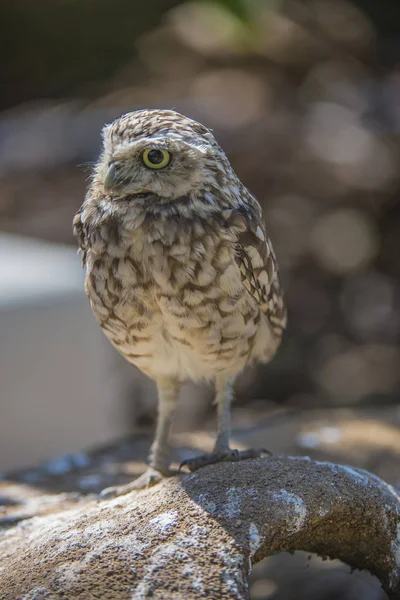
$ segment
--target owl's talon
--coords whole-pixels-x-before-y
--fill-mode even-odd
[[[255,448],[249,448],[251,449],[244,450],[240,452],[240,460],[255,458],[259,458],[265,456],[272,456],[272,452],[267,449],[263,448],[253,449]]]
[[[143,473],[143,474],[133,481],[125,485],[109,487],[101,491],[99,495],[101,499],[108,499],[118,497],[129,493],[133,491],[137,491],[150,488],[159,483],[166,478],[178,474],[178,471],[174,470],[170,470],[166,473],[162,473],[150,467]]]
[[[203,467],[221,462],[235,462],[248,459],[257,458],[272,454],[269,450],[262,448],[260,449],[249,449],[240,451],[236,449],[230,449],[226,451],[209,453],[185,460],[180,463],[179,470],[180,472],[183,467],[187,466],[190,472],[194,472]]]

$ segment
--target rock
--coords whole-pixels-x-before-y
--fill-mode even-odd
[[[40,497],[34,495],[25,502],[35,504],[14,522],[4,521],[0,541],[1,600],[93,600],[133,600],[150,597],[161,599],[245,599],[249,597],[248,576],[252,565],[266,556],[284,551],[303,550],[339,559],[355,568],[366,569],[378,576],[390,599],[400,599],[400,497],[394,489],[374,475],[360,469],[302,458],[275,457],[209,466],[194,474],[171,478],[148,490],[132,493],[110,500],[100,500],[94,494],[85,498],[79,495],[63,494],[44,497],[41,505]],[[13,506],[6,506],[5,517],[12,515]]]

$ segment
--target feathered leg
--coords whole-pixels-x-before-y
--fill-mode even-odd
[[[217,439],[213,450],[211,454],[204,454],[194,458],[186,460],[181,463],[180,468],[184,466],[188,466],[189,470],[193,472],[204,466],[220,462],[231,461],[237,461],[245,459],[259,457],[265,454],[269,454],[268,450],[260,449],[250,449],[242,451],[230,448],[229,440],[230,438],[230,418],[231,406],[233,398],[233,389],[234,377],[216,377],[216,390],[215,403],[217,407]]]
[[[177,473],[170,470],[170,449],[168,440],[171,427],[178,400],[181,385],[176,379],[166,378],[161,378],[157,380],[158,396],[158,414],[155,437],[151,449],[149,459],[149,467],[141,476],[132,482],[126,485],[107,488],[101,492],[101,497],[114,497],[126,494],[133,490],[138,490],[146,488],[156,484],[164,477],[170,476]]]

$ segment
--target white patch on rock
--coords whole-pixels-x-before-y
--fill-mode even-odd
[[[156,579],[154,576],[155,571],[164,565],[166,568],[172,556],[177,553],[177,549],[176,545],[171,543],[172,544],[164,544],[158,547],[153,553],[149,564],[146,566],[143,578],[137,586],[131,597],[131,600],[140,600],[149,596],[153,595],[153,585]]]
[[[114,525],[104,520],[99,520],[101,521],[91,523],[91,524],[86,526],[82,531],[82,536],[92,538],[95,536],[98,540],[105,536],[112,531]]]
[[[220,516],[230,520],[236,519],[241,513],[242,505],[257,500],[258,496],[258,492],[253,488],[240,488],[232,487],[227,492],[226,500],[222,506],[217,506],[216,502],[207,495],[203,493],[198,495],[197,504],[204,510],[213,516],[218,514]]]
[[[81,572],[83,563],[80,561],[67,561],[60,564],[53,570],[57,575],[57,580],[61,583],[63,587],[69,582],[77,581]]]
[[[377,480],[385,486],[388,490],[396,499],[400,504],[400,494],[398,490],[391,485],[386,482],[382,480],[380,480],[377,476]]]
[[[303,501],[299,496],[284,489],[282,489],[278,492],[273,492],[272,495],[276,501],[281,502],[285,504],[293,510],[293,515],[290,520],[288,524],[288,533],[294,533],[300,530],[303,525],[307,515],[307,510],[305,505]]]
[[[233,487],[228,490],[227,495],[227,500],[225,505],[223,509],[223,514],[226,518],[232,519],[236,517],[240,514],[242,502],[243,490]]]
[[[208,498],[205,494],[199,494],[198,498],[198,502],[205,511],[212,515],[215,514],[216,510],[216,503],[212,500]]]
[[[42,587],[33,589],[29,592],[23,596],[19,597],[19,600],[38,600],[45,599],[49,594],[50,596],[50,592],[47,588]]]
[[[249,530],[249,541],[250,553],[252,557],[257,550],[258,550],[261,545],[261,537],[258,530],[257,526],[253,523],[250,523]]]
[[[200,594],[204,594],[204,588],[202,580],[202,574],[201,569],[196,562],[192,561],[191,563],[185,565],[182,571],[182,574],[185,579],[189,578],[191,583],[191,588],[196,592]]]
[[[172,527],[176,524],[178,515],[178,511],[169,511],[165,512],[150,520],[149,523],[157,527],[161,533],[165,533]]]
[[[104,542],[91,547],[89,551],[82,560],[82,564],[87,564],[91,561],[99,558],[106,552],[112,551],[115,555],[117,553],[128,561],[135,560],[144,556],[143,551],[150,547],[151,543],[150,541],[144,542],[139,541],[136,534],[134,532],[120,536],[114,536]]]
[[[345,465],[340,465],[325,461],[318,461],[314,460],[315,464],[327,467],[334,473],[339,474],[345,473],[351,477],[356,482],[364,486],[374,486],[374,483],[387,490],[400,502],[400,494],[394,487],[386,482],[376,475],[360,468],[357,468]],[[311,461],[310,457],[297,457],[289,457],[290,460],[307,461]]]
[[[222,572],[222,578],[231,593],[236,598],[240,598],[240,587],[245,586],[245,583],[243,577],[243,564],[244,558],[240,553],[233,554],[233,549],[227,553],[226,546],[217,551],[217,552],[222,559],[225,567]]]
[[[190,532],[192,536],[185,536],[185,538],[192,547],[197,547],[199,544],[199,542],[203,537],[206,541],[209,535],[209,531],[210,530],[205,527],[197,525],[193,525]]]
[[[258,496],[258,491],[254,488],[251,487],[246,489],[246,493],[254,500],[257,500]]]
[[[339,474],[344,473],[351,477],[354,481],[364,486],[371,486],[372,480],[382,486],[388,486],[380,478],[375,475],[364,470],[345,465],[339,465],[325,461],[315,461],[316,464],[328,467],[333,473]]]
[[[355,469],[351,467],[347,466],[339,466],[339,469],[344,471],[360,484],[369,486],[371,484],[370,480],[367,476]]]
[[[155,590],[157,582],[157,577],[156,572],[161,568],[170,569],[172,563],[182,565],[182,571],[180,576],[184,575],[189,578],[191,587],[197,592],[203,591],[202,582],[202,574],[201,569],[193,559],[191,552],[187,552],[186,549],[191,546],[189,539],[183,536],[174,543],[166,543],[158,547],[153,551],[150,562],[146,565],[144,574],[142,579],[131,596],[131,600],[141,600],[146,597],[152,595]]]

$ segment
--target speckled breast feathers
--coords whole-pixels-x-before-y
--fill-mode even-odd
[[[153,378],[174,377],[181,379],[212,379],[222,373],[235,375],[250,363],[270,360],[276,351],[287,320],[274,252],[265,231],[260,206],[238,179],[210,131],[200,124],[174,112],[160,110],[129,113],[104,129],[104,148],[96,167],[85,201],[75,216],[74,225],[86,270],[86,290],[95,315],[108,338],[127,359]],[[143,153],[155,150],[170,161],[165,168],[147,168],[143,161]]]

